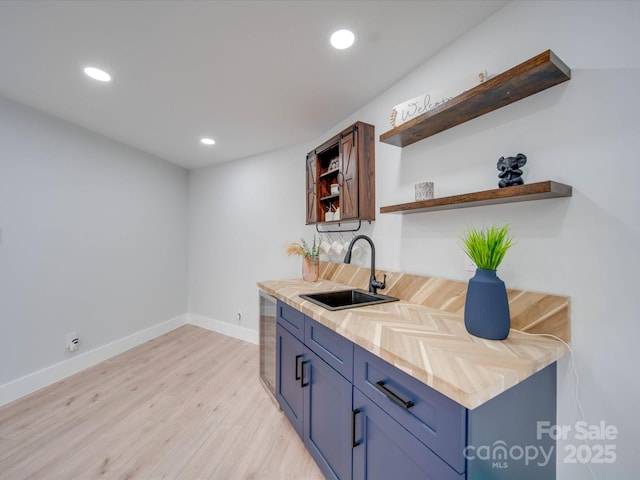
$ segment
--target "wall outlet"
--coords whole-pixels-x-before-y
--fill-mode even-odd
[[[79,347],[79,339],[77,333],[78,332],[71,332],[66,335],[66,347],[69,352],[75,352]]]
[[[469,256],[465,254],[464,257],[464,269],[465,271],[474,272],[476,271],[477,267],[475,263]]]

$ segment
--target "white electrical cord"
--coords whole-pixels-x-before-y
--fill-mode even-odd
[[[539,336],[552,338],[562,343],[569,350],[570,354],[571,365],[576,379],[575,394],[575,398],[582,421],[586,422],[586,417],[579,396],[579,378],[574,359],[574,354],[573,350],[569,344],[560,338],[554,335],[541,333],[540,334],[530,333],[518,330],[517,332],[529,336]],[[590,463],[587,462],[586,465],[594,480],[598,480],[591,467]],[[591,448],[586,437],[585,436],[584,442],[587,447]]]

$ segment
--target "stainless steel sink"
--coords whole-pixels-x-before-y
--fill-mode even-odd
[[[398,299],[394,297],[379,294],[375,294],[357,289],[344,290],[324,292],[312,294],[301,294],[300,297],[310,301],[328,310],[332,311],[397,301]]]

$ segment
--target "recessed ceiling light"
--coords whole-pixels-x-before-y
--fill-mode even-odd
[[[210,138],[201,138],[200,142],[206,145],[211,145],[215,144],[215,140],[214,140]]]
[[[340,29],[333,33],[330,38],[330,41],[333,47],[337,49],[345,49],[350,47],[354,43],[355,37],[354,33],[352,31],[344,29]]]
[[[93,67],[87,67],[84,69],[84,73],[91,78],[103,82],[107,82],[111,81],[111,75],[104,71],[100,69]]]

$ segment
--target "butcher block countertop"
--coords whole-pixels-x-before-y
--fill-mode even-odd
[[[565,345],[553,338],[528,335],[513,329],[505,341],[486,340],[471,335],[466,331],[462,315],[402,300],[395,302],[335,311],[330,311],[301,298],[300,294],[346,289],[352,286],[324,279],[314,282],[306,282],[301,279],[258,281],[259,288],[336,332],[467,408],[474,409],[563,357],[568,351]],[[392,295],[387,289],[379,292]]]

